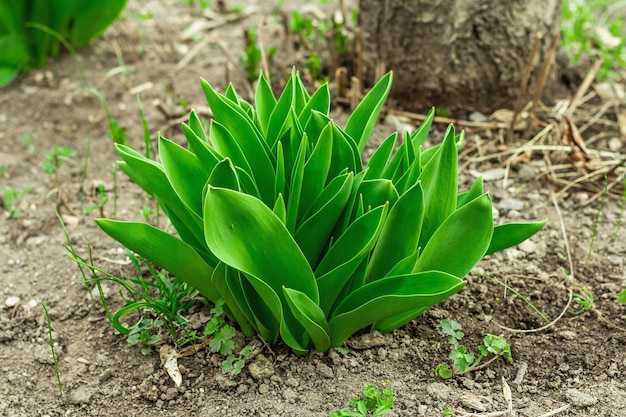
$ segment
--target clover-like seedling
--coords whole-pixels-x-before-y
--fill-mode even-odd
[[[448,379],[455,375],[458,375],[484,368],[500,356],[509,363],[513,363],[510,345],[504,337],[488,334],[483,338],[483,342],[478,348],[479,353],[478,356],[459,343],[465,334],[461,330],[461,326],[457,321],[445,319],[441,321],[438,326],[444,334],[448,335],[448,340],[452,347],[449,357],[452,361],[452,368],[445,364],[440,364],[433,369],[433,373],[444,379]],[[494,355],[490,360],[481,365],[481,360],[490,355]]]
[[[394,404],[394,398],[392,389],[383,389],[382,391],[373,384],[369,383],[365,383],[363,387],[362,397],[355,397],[350,400],[350,407],[346,407],[330,414],[330,417],[356,417],[377,416],[381,416],[390,412]]]

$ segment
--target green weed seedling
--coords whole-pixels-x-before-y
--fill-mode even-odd
[[[22,143],[26,146],[28,154],[33,155],[37,152],[34,143],[34,137],[30,135],[23,135],[21,138]]]
[[[2,193],[2,202],[10,218],[16,218],[20,217],[22,213],[18,208],[18,204],[25,195],[31,190],[32,186],[30,185],[26,185],[19,189],[8,187],[4,187]]]
[[[452,361],[452,369],[446,364],[439,364],[433,371],[434,374],[439,376],[444,379],[448,379],[455,375],[458,375],[477,370],[485,367],[500,356],[508,362],[513,363],[510,345],[504,337],[488,334],[484,337],[483,342],[478,348],[479,352],[477,356],[460,343],[464,336],[461,325],[454,320],[445,319],[440,322],[438,326],[445,335],[448,336],[448,342],[452,345],[452,350],[449,357]],[[490,360],[481,365],[481,361],[489,355],[494,355]]]
[[[346,407],[338,411],[330,413],[330,417],[356,417],[381,416],[390,412],[394,404],[393,390],[389,389],[380,390],[373,384],[365,382],[362,393],[362,397],[355,397],[350,400],[350,407]]]
[[[236,355],[234,351],[235,347],[233,339],[236,333],[235,328],[229,325],[224,318],[223,303],[219,302],[211,309],[212,317],[207,324],[204,333],[204,338],[210,338],[209,347],[211,352],[222,354],[225,358],[222,364],[222,372],[225,374],[237,375],[241,372],[245,365],[245,359],[253,352],[253,347],[249,345],[245,347]]]
[[[76,151],[65,144],[63,147],[54,146],[52,150],[46,155],[46,157],[42,163],[42,167],[45,173],[55,176],[54,177],[55,188],[60,185],[59,176],[59,170],[65,163],[76,155]]]
[[[60,377],[60,374],[54,342],[53,338],[52,327],[48,311],[44,303],[40,302],[45,315],[47,326],[49,339],[49,343],[55,371],[59,393],[60,397],[63,398],[63,392],[62,385]]]
[[[165,322],[161,319],[150,319],[143,316],[136,325],[132,328],[128,334],[127,340],[130,345],[137,345],[141,346],[141,353],[145,355],[152,353],[152,347],[159,342],[160,342],[161,338],[158,331],[164,326]]]
[[[260,70],[260,66],[262,61],[263,53],[259,44],[258,36],[258,28],[253,27],[245,31],[246,46],[243,53],[240,57],[240,61],[246,72],[248,81],[253,82],[259,78]],[[276,51],[276,47],[269,47],[267,53],[267,58],[268,62],[271,62]]]
[[[594,306],[595,298],[591,290],[587,287],[583,287],[579,293],[573,293],[572,298],[574,302],[578,305],[578,309],[574,310],[570,310],[569,313],[575,316],[578,316],[586,312],[595,310]]]
[[[626,304],[626,289],[623,290],[617,294],[617,303],[622,304]]]

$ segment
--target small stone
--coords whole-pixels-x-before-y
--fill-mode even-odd
[[[80,386],[68,394],[68,399],[71,404],[78,405],[86,404],[90,403],[93,394],[92,390],[85,386]]]
[[[532,166],[526,165],[524,165],[519,169],[518,174],[518,178],[522,180],[529,180],[535,177],[535,170]]]
[[[47,238],[46,236],[34,236],[27,238],[25,241],[26,244],[32,246],[38,246],[42,244]]]
[[[20,302],[20,298],[16,296],[9,296],[5,301],[5,306],[9,308],[11,308],[15,306]]]
[[[347,343],[351,348],[358,350],[363,350],[386,345],[386,340],[384,336],[377,331],[373,331],[375,332],[363,334],[362,336],[349,340]]]
[[[530,240],[526,240],[518,245],[518,248],[522,251],[526,253],[531,254],[536,252],[536,244]]]
[[[113,370],[110,368],[106,368],[99,376],[99,378],[100,382],[104,382],[110,379],[113,375]]]
[[[576,389],[568,389],[565,393],[566,397],[574,406],[587,407],[595,404],[598,402],[598,398],[590,395],[580,390]]]
[[[269,361],[264,355],[260,354],[255,358],[254,362],[250,363],[247,367],[250,374],[254,379],[258,379],[270,377],[274,374],[274,367],[271,361]]]
[[[483,403],[479,397],[471,394],[465,394],[460,397],[459,401],[466,407],[476,411],[483,412],[487,412],[487,406]]]
[[[508,210],[506,211],[514,210],[519,211],[523,210],[524,206],[524,202],[521,200],[516,199],[512,198],[507,198],[509,199],[504,199],[497,204],[498,209],[503,210]]]
[[[333,370],[327,365],[323,363],[320,363],[316,365],[316,370],[319,375],[325,378],[329,378],[329,379],[334,377]]]
[[[477,122],[480,123],[485,122],[488,120],[487,116],[482,113],[477,111],[472,111],[469,115],[468,119],[473,122]]]
[[[178,390],[175,388],[171,387],[166,390],[166,391],[161,397],[161,399],[165,401],[172,400],[176,398],[178,394]]]
[[[428,411],[428,406],[424,405],[425,404],[420,404],[417,408],[417,414],[420,415],[426,415],[427,409]]]
[[[434,398],[441,401],[445,401],[449,399],[451,394],[451,388],[444,383],[436,382],[437,383],[432,383],[428,385],[427,390],[430,395]]]
[[[285,385],[295,388],[299,386],[299,382],[297,379],[293,378],[287,378],[285,382]]]
[[[614,152],[615,152],[619,151],[622,146],[622,141],[617,137],[612,137],[608,142],[609,149]]]
[[[285,388],[282,393],[283,398],[287,401],[289,402],[293,402],[297,397],[298,399],[298,395],[293,389],[289,388]]]
[[[572,331],[565,330],[560,332],[559,331],[559,336],[567,340],[574,340],[576,337],[576,333]]]

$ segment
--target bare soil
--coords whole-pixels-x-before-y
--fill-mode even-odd
[[[75,265],[65,257],[63,233],[54,212],[59,191],[81,221],[67,226],[74,245],[85,257],[91,244],[96,264],[117,274],[126,260],[123,250],[95,226],[96,212],[85,216],[81,210],[94,203],[81,197],[80,189],[100,180],[113,189],[112,165],[117,160],[102,106],[93,96],[79,93],[82,77],[70,55],[64,55],[44,70],[23,75],[0,93],[0,166],[9,167],[0,180],[3,187],[33,186],[19,205],[21,217],[0,219],[0,416],[324,416],[344,406],[369,382],[393,389],[397,403],[389,416],[496,415],[621,416],[626,416],[626,307],[615,303],[615,294],[626,286],[624,230],[615,238],[622,196],[609,194],[599,217],[597,233],[593,230],[601,199],[586,204],[591,193],[573,190],[560,196],[557,210],[550,196],[560,188],[537,173],[547,163],[542,159],[514,165],[505,184],[500,175],[485,183],[494,200],[498,222],[547,218],[547,226],[527,243],[485,259],[469,274],[464,291],[430,310],[400,330],[381,337],[358,335],[349,342],[349,352],[295,356],[281,343],[271,349],[260,344],[254,362],[267,357],[272,375],[254,378],[247,367],[236,377],[221,375],[221,358],[204,351],[182,359],[183,385],[177,389],[155,354],[145,356],[110,327],[99,302],[91,301]],[[215,85],[224,85],[228,77],[245,96],[245,75],[236,61],[244,46],[242,29],[271,21],[273,2],[250,2],[256,9],[246,18],[199,32],[199,39],[181,39],[180,34],[195,21],[207,21],[199,8],[173,0],[130,1],[126,18],[118,21],[104,37],[78,52],[87,80],[106,98],[112,113],[137,149],[143,147],[143,133],[135,95],[140,94],[151,130],[182,142],[176,105],[182,98],[189,106],[206,106],[198,80],[202,76]],[[432,368],[448,360],[449,344],[436,326],[445,317],[463,324],[466,346],[474,350],[486,333],[505,335],[512,347],[514,365],[498,359],[481,370],[445,381],[432,375]],[[487,277],[494,278],[517,290],[552,321],[567,307],[570,294],[588,286],[603,319],[591,311],[577,317],[567,312],[552,325],[540,331],[518,332],[540,328],[545,324],[522,299]],[[119,172],[117,182],[117,219],[140,220],[146,196]],[[78,154],[61,168],[58,179],[44,173],[40,164],[53,146],[70,145]],[[469,156],[462,160],[464,187],[473,179],[471,173],[499,173],[499,161],[478,162]],[[60,398],[48,338],[48,330],[40,301],[49,308],[64,398]],[[210,42],[182,68],[176,66],[204,36],[221,43]],[[266,26],[265,44],[284,47],[285,40]],[[495,151],[495,141],[481,133],[484,152]],[[21,139],[27,134],[33,137],[34,152],[30,154]],[[154,105],[157,99],[173,113],[168,119]],[[573,265],[568,264],[562,222],[568,239]],[[393,124],[383,124],[378,128],[381,135],[395,130]],[[586,260],[593,234],[597,236],[590,259]],[[115,304],[117,289],[111,285],[109,297]],[[137,18],[139,12],[153,16],[147,20]],[[298,6],[285,1],[284,11]],[[104,208],[111,216],[112,200]],[[512,391],[508,397],[502,389],[507,385]],[[621,137],[621,158],[626,147]],[[471,134],[468,143],[481,138]],[[14,306],[10,297],[20,298]]]

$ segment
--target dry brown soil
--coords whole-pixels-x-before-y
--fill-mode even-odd
[[[96,264],[116,274],[126,259],[123,250],[94,225],[95,214],[81,214],[80,185],[102,180],[111,191],[116,157],[101,104],[91,96],[78,93],[82,79],[71,56],[64,55],[45,70],[25,74],[0,92],[0,165],[8,168],[0,180],[3,187],[33,186],[20,204],[21,218],[0,215],[0,416],[324,416],[344,406],[368,382],[394,389],[396,404],[390,416],[439,416],[447,410],[454,415],[504,415],[510,405],[515,416],[602,416],[626,416],[626,333],[601,320],[592,312],[577,317],[567,313],[546,330],[524,333],[503,329],[537,329],[544,324],[525,302],[484,276],[494,277],[520,292],[550,319],[555,319],[566,306],[572,288],[590,287],[598,310],[614,325],[626,327],[626,307],[615,304],[615,294],[626,286],[624,230],[615,238],[621,196],[610,195],[600,215],[596,241],[590,261],[585,261],[600,200],[584,206],[586,192],[570,192],[558,201],[560,217],[549,195],[558,187],[536,174],[544,160],[512,168],[506,186],[500,178],[485,182],[495,202],[497,222],[524,219],[548,219],[547,227],[527,243],[483,260],[468,277],[465,290],[395,332],[369,341],[353,338],[348,353],[293,355],[282,345],[258,349],[270,362],[274,375],[254,379],[247,368],[237,377],[221,375],[220,358],[205,351],[179,361],[183,368],[183,384],[178,390],[163,369],[157,354],[145,356],[109,326],[100,303],[90,301],[76,266],[64,256],[64,238],[55,214],[55,201],[59,189],[70,208],[80,214],[80,223],[68,226],[74,245],[84,257],[91,244]],[[198,79],[202,76],[215,85],[224,85],[225,77],[242,86],[246,79],[237,61],[243,46],[242,29],[269,19],[274,2],[249,2],[258,9],[245,19],[200,32],[198,39],[181,40],[180,33],[194,21],[206,21],[199,8],[174,0],[131,0],[126,15],[104,37],[78,52],[88,80],[103,95],[134,146],[143,150],[143,138],[135,94],[139,90],[151,129],[182,142],[178,126],[155,109],[156,99],[175,111],[180,98],[190,105],[205,105]],[[447,360],[450,348],[436,325],[446,317],[462,323],[468,347],[475,349],[486,333],[502,334],[511,342],[514,365],[497,359],[485,369],[445,381],[432,375],[431,369]],[[139,220],[146,200],[140,190],[119,173],[117,218]],[[58,181],[43,172],[41,162],[53,146],[69,145],[79,153],[60,170]],[[59,396],[41,301],[50,311],[64,397]],[[572,251],[574,278],[565,276],[561,268],[569,269],[560,221],[561,216]],[[181,69],[176,66],[204,36],[212,41]],[[484,172],[501,165],[462,160],[468,171]],[[280,47],[285,42],[267,28],[265,42]],[[34,152],[30,154],[21,139],[25,134],[33,137]],[[89,138],[91,143],[86,180],[82,178]],[[393,126],[383,123],[378,133],[391,133]],[[110,300],[115,304],[117,289],[110,284]],[[4,305],[12,296],[20,299],[15,307]],[[503,392],[503,380],[511,389],[510,401]],[[463,187],[471,181],[471,175],[463,173]],[[137,13],[150,14],[149,20],[138,19]],[[298,7],[285,1],[284,11]],[[114,210],[110,201],[105,209],[109,214]],[[93,203],[87,198],[82,204],[83,209]]]

